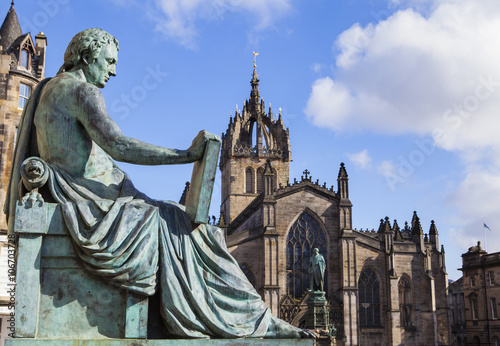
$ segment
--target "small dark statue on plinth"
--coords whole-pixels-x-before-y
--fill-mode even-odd
[[[326,266],[325,258],[319,253],[319,248],[314,248],[313,253],[310,259],[308,271],[309,275],[310,286],[308,303],[308,310],[306,320],[306,327],[315,331],[320,335],[317,341],[317,345],[336,345],[335,338],[336,330],[333,325],[329,323],[329,315],[326,298],[324,290],[324,277]]]

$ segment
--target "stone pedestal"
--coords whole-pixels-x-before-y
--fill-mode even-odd
[[[335,334],[336,334],[336,330],[333,325],[329,323],[329,313],[325,296],[325,292],[321,291],[311,291],[308,301],[307,300],[308,309],[306,317],[306,328],[314,330],[320,335],[316,341],[316,346],[332,346],[336,345]]]
[[[172,339],[158,340],[130,339],[126,340],[122,339],[92,340],[70,340],[40,339],[36,340],[32,339],[5,339],[5,346],[168,346],[248,346],[279,346],[283,345],[294,346],[314,346],[316,342],[312,339],[188,339]]]

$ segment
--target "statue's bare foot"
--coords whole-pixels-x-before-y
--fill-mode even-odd
[[[22,197],[21,202],[24,205],[32,207],[34,206],[36,202],[39,202],[39,205],[42,206],[44,202],[43,198],[42,198],[41,194],[38,193],[37,189],[33,190],[33,191],[26,193],[24,197]]]
[[[302,329],[301,332],[301,338],[313,338],[315,339],[319,337],[319,336],[315,331],[307,329]]]

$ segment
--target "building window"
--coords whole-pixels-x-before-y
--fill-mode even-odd
[[[257,170],[257,193],[262,193],[263,191],[264,170],[262,167]]]
[[[28,69],[29,63],[29,58],[28,51],[24,49],[22,49],[20,53],[20,66],[26,69]]]
[[[452,323],[453,325],[458,324],[458,316],[456,312],[456,311],[458,308],[458,303],[457,294],[452,294],[452,305],[451,309],[452,317]]]
[[[465,302],[464,295],[462,292],[459,296],[458,313],[458,320],[459,324],[461,324],[463,323],[462,314],[462,307],[465,306]]]
[[[246,179],[246,193],[253,193],[253,171],[250,167],[246,169],[246,175],[245,173]]]
[[[368,269],[363,270],[360,276],[358,284],[359,304],[359,316],[360,326],[363,327],[380,326],[380,287],[379,282],[374,271],[368,268]]]
[[[287,239],[286,250],[287,287],[288,292],[293,298],[298,299],[309,289],[309,282],[308,267],[313,248],[318,248],[320,253],[327,259],[326,251],[327,246],[325,235],[318,222],[305,211],[291,226]],[[325,272],[324,289],[327,293],[327,276]]]
[[[493,286],[495,284],[494,279],[494,271],[489,271],[487,275],[488,275],[488,282],[490,286]]]
[[[31,87],[25,84],[21,83],[20,82],[19,90],[18,109],[24,109],[24,107],[31,94]]]
[[[406,327],[411,327],[412,325],[411,317],[412,313],[411,285],[409,278],[403,276],[400,280],[398,285],[399,293],[399,297],[401,316],[401,326]]]
[[[491,298],[490,301],[491,313],[492,319],[497,319],[497,307],[496,298]]]
[[[477,320],[478,318],[478,307],[477,296],[475,295],[469,297],[470,303],[470,307],[472,320]]]
[[[470,286],[473,287],[475,286],[475,277],[473,276],[471,276],[469,280],[470,280]]]

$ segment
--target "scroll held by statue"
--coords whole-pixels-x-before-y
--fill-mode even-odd
[[[219,153],[221,145],[219,141],[213,140],[206,141],[206,146],[202,160],[195,161],[193,169],[190,186],[186,196],[186,211],[190,217],[192,222],[197,223],[206,223],[209,216],[209,211],[215,178]]]

